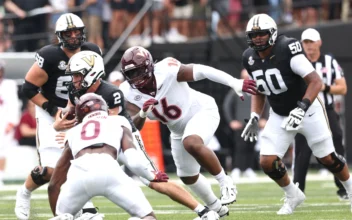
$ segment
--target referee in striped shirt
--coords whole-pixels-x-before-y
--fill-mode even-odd
[[[334,95],[345,95],[347,91],[347,87],[343,72],[337,61],[330,55],[321,53],[320,50],[322,43],[319,32],[315,29],[309,28],[302,33],[301,39],[304,51],[307,57],[313,65],[320,76],[322,78],[323,84],[321,91],[318,96],[325,106],[331,130],[336,153],[345,157],[345,150],[343,144],[343,136],[338,114],[334,111]],[[308,146],[307,142],[303,135],[297,134],[295,139],[294,164],[293,168],[294,176],[293,182],[299,182],[299,187],[304,193],[306,176],[312,152]],[[341,200],[348,200],[348,196],[343,186],[335,176],[335,183],[338,188],[337,194]]]

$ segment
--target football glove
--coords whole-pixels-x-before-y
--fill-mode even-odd
[[[242,99],[240,100],[244,100],[243,96],[243,92],[250,93],[248,94],[256,95],[257,93],[256,82],[253,80],[245,80],[241,79],[241,80],[236,79],[233,84],[232,87],[235,91],[237,95]]]
[[[310,101],[307,99],[303,99],[302,101],[298,101],[297,104],[298,107],[297,107],[290,112],[288,117],[284,119],[283,124],[282,122],[282,127],[289,131],[299,130],[302,126],[301,124],[304,118],[305,114],[308,109],[310,105]]]
[[[168,182],[169,177],[168,176],[167,174],[161,171],[153,171],[153,172],[155,175],[154,179],[150,182]]]
[[[146,118],[148,114],[149,113],[153,110],[154,106],[158,104],[158,101],[156,99],[150,98],[152,99],[147,100],[143,105],[142,109],[140,110],[139,115],[142,118]]]
[[[258,124],[259,119],[259,115],[254,112],[251,113],[251,117],[249,120],[247,119],[244,121],[248,122],[241,135],[242,139],[243,137],[245,141],[247,141],[249,137],[250,142],[252,142],[255,140],[257,141],[259,127]]]

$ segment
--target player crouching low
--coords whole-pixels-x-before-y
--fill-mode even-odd
[[[168,182],[168,175],[160,171],[152,173],[140,164],[139,155],[133,144],[132,138],[131,127],[128,121],[123,116],[108,116],[108,106],[101,96],[91,93],[82,96],[76,106],[76,116],[79,124],[66,133],[65,148],[54,172],[48,188],[49,200],[52,212],[59,216],[55,219],[70,219],[70,215],[74,215],[79,212],[85,203],[93,197],[98,196],[103,196],[122,208],[132,216],[144,219],[156,219],[151,206],[140,189],[132,179],[126,175],[120,167],[116,160],[119,151],[122,149],[133,172],[153,182]],[[78,219],[102,219],[102,215],[96,216],[82,216]],[[60,191],[60,186],[66,182],[65,187]]]

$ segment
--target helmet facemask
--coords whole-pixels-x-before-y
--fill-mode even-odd
[[[255,30],[246,32],[247,42],[248,45],[252,48],[257,51],[262,51],[275,44],[274,38],[275,40],[277,36],[277,32],[273,27],[272,29],[260,30]],[[265,45],[256,45],[255,44],[252,39],[254,37],[251,37],[257,35],[261,36],[261,34],[268,34],[269,36],[269,38]]]
[[[86,41],[86,37],[84,28],[72,28],[74,29],[69,29],[64,31],[58,32],[56,33],[59,40],[63,47],[68,49],[71,50],[75,50],[81,47],[82,44]],[[79,30],[80,32],[81,33],[77,36],[73,38],[74,37],[69,37],[65,36],[64,32],[71,31],[73,30]]]
[[[69,93],[78,98],[85,94],[89,88],[93,86],[97,81],[105,75],[105,70],[103,61],[102,57],[98,54],[92,51],[82,51],[77,53],[71,58],[69,62],[65,73],[72,76],[72,82],[68,84],[68,89]]]
[[[148,82],[152,75],[153,70],[152,66],[151,68],[149,68],[145,66],[142,66],[127,70],[126,70],[122,72],[127,81],[131,86],[132,88],[136,89],[141,88],[148,83]]]
[[[275,21],[269,16],[266,14],[257,14],[250,19],[247,24],[246,31],[247,42],[248,46],[255,50],[256,51],[263,51],[270,47],[274,45],[277,37],[277,25]],[[268,40],[264,44],[258,45],[255,44],[253,40],[256,36],[265,36],[267,33],[269,36]]]
[[[141,47],[137,46],[127,49],[121,59],[122,68],[121,71],[125,78],[132,88],[137,89],[143,88],[149,82],[152,77],[154,70],[154,66],[153,59],[149,51]]]

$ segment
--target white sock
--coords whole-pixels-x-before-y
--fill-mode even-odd
[[[348,180],[344,181],[339,181],[342,183],[348,194],[352,194],[352,180],[351,175]]]
[[[30,196],[31,195],[31,191],[29,191],[26,187],[24,183],[21,188],[22,192],[25,196]]]
[[[280,187],[285,191],[286,195],[287,195],[291,197],[294,197],[295,195],[295,193],[297,189],[293,182],[291,180],[289,184],[290,185],[288,185],[284,187]]]
[[[215,195],[211,188],[211,186],[208,180],[201,174],[199,174],[199,178],[198,179],[194,184],[188,185],[187,185],[201,200],[205,202],[205,203],[210,209],[215,210],[219,210],[221,207],[221,203],[220,201]]]
[[[222,169],[220,173],[214,176],[217,181],[219,182],[220,186],[223,186],[224,185],[226,181],[225,181],[227,176],[223,169]]]
[[[198,213],[202,212],[205,208],[203,205],[199,204],[198,205],[194,210],[197,214]]]

